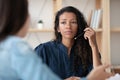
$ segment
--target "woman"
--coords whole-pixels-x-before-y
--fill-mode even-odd
[[[29,46],[26,42],[24,42],[21,38],[25,36],[27,32],[29,24],[28,6],[28,4],[27,0],[0,0],[0,80],[61,80],[54,74],[42,63],[41,59],[36,56],[33,50]]]
[[[61,10],[57,12],[55,19],[55,24],[54,28],[55,34],[55,40],[51,41],[38,45],[35,49],[35,50],[39,56],[43,59],[43,63],[44,61],[48,66],[49,67],[59,76],[64,79],[72,76],[83,77],[84,77],[93,69],[91,68],[95,68],[100,65],[101,65],[100,56],[96,41],[96,36],[95,32],[92,28],[88,27],[87,23],[84,18],[82,13],[77,9],[71,6],[68,6],[61,9]]]

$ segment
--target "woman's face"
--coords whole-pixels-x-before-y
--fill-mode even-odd
[[[76,16],[74,13],[70,12],[65,12],[61,15],[60,15],[59,19],[59,23],[58,32],[60,32],[62,36],[62,39],[73,39],[75,36],[76,35],[78,26]]]

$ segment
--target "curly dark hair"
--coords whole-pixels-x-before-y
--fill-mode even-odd
[[[74,66],[74,71],[77,73],[79,69],[78,69],[80,64],[84,65],[82,66],[84,73],[85,74],[82,74],[86,76],[88,73],[88,71],[86,71],[89,65],[89,64],[93,64],[92,57],[92,51],[90,46],[88,40],[85,40],[83,36],[79,38],[77,38],[74,42],[74,46],[73,44],[74,48],[74,53],[75,51],[74,56],[74,63],[73,68]],[[78,28],[76,36],[84,32],[84,29],[88,26],[86,21],[85,20],[85,19],[82,13],[77,9],[71,6],[66,6],[68,7],[65,7],[58,11],[55,17],[55,23],[54,21],[55,25],[54,27],[55,33],[55,41],[57,41],[61,42],[62,40],[62,35],[57,31],[59,26],[59,21],[60,15],[61,15],[65,12],[70,12],[71,14],[71,12],[75,14],[77,19]]]

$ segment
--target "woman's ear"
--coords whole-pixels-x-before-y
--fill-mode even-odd
[[[57,27],[57,31],[60,33],[59,27],[58,29]]]

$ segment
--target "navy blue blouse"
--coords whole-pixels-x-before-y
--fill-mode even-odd
[[[67,51],[67,49],[62,43],[54,41],[52,41],[38,45],[35,49],[35,52],[36,50],[38,56],[40,56],[43,60],[43,62],[47,64],[49,68],[51,68],[53,72],[54,72],[60,77],[63,79],[73,76],[84,77],[87,75],[84,75],[82,67],[82,65],[79,66],[79,72],[76,73],[73,69],[74,60],[73,58],[74,54],[74,50],[72,47],[70,54],[70,56],[68,56]],[[89,73],[93,67],[93,65],[91,64],[89,64],[89,68],[87,69],[87,73]]]

